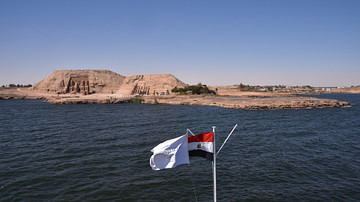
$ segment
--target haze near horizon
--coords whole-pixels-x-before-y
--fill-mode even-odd
[[[107,69],[125,76],[140,74],[152,74],[169,73],[189,84],[203,83],[209,85],[233,85],[241,83],[252,85],[300,85],[323,86],[346,86],[359,85],[360,69],[360,1],[354,0],[296,0],[292,1],[278,0],[271,1],[261,0],[219,1],[163,1],[159,0],[149,1],[142,0],[128,1],[105,0],[49,1],[1,0],[0,5],[0,85],[13,84],[34,84],[48,76],[55,70],[66,69]]]

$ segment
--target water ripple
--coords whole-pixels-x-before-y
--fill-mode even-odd
[[[210,131],[212,125],[217,125],[217,141],[222,143],[235,123],[240,123],[239,127],[220,153],[218,160],[218,200],[223,201],[261,201],[265,200],[276,201],[358,201],[360,186],[360,125],[360,95],[322,95],[358,104],[350,108],[331,109],[257,111],[236,110],[213,107],[129,104],[111,105],[53,105],[36,100],[16,100],[10,101],[0,100],[0,150],[2,154],[0,158],[0,201],[170,201],[195,201],[194,189],[199,202],[212,200],[212,178],[211,163],[201,158],[191,158],[191,164],[167,170],[156,172],[149,167],[150,150],[162,141],[185,134],[187,127],[195,133]]]

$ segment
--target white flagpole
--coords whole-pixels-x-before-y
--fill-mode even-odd
[[[213,131],[214,135],[213,144],[213,186],[214,202],[218,201],[217,200],[216,185],[216,154],[215,139],[215,130],[216,126],[212,126]]]
[[[187,129],[187,132],[191,132],[189,133],[193,136],[195,136],[190,129]]]

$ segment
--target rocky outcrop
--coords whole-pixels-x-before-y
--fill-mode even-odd
[[[222,96],[200,95],[201,96],[195,95],[190,96],[188,95],[183,96],[177,95],[179,96],[175,96],[153,97],[149,96],[145,98],[145,103],[154,104],[164,104],[187,105],[197,105],[214,106],[226,108],[254,110],[284,109],[301,109],[322,108],[345,107],[351,106],[350,102],[341,101],[330,99],[322,99],[310,97],[264,97],[257,97],[257,98],[246,96],[233,96],[235,97],[228,96],[224,97]]]
[[[53,93],[60,94],[84,94],[84,95],[96,93],[112,93],[116,92],[124,81],[125,77],[119,74],[106,70],[56,70],[49,76],[43,80],[38,83],[34,85],[33,90],[41,92]]]
[[[120,88],[117,92],[118,94],[143,95],[166,95],[171,94],[171,90],[176,87],[181,89],[187,85],[181,81],[174,76],[170,74],[156,74],[154,75],[140,75],[130,76],[126,77]]]
[[[56,70],[49,76],[35,85],[34,84],[33,90],[40,92],[58,94],[81,94],[85,95],[97,93],[140,95],[164,95],[171,94],[171,90],[176,87],[181,88],[185,87],[187,85],[174,76],[170,74],[142,75],[137,75],[125,77],[119,74],[106,70]]]
[[[103,94],[94,94],[92,95],[82,95],[62,96],[53,96],[45,98],[45,101],[54,104],[114,104],[126,102],[130,102],[128,101],[134,98],[130,95],[125,95],[119,96],[115,95]]]
[[[119,74],[106,70],[56,70],[49,76],[35,85],[33,88],[0,88],[0,99],[44,99],[48,102],[56,104],[76,104],[99,103],[103,104],[107,103],[112,104],[125,102],[129,102],[138,95],[148,95],[139,97],[146,103],[161,104],[194,105],[216,106],[220,107],[229,108],[254,110],[269,109],[296,109],[319,108],[344,107],[351,106],[351,103],[336,100],[294,96],[287,94],[261,93],[259,92],[234,93],[233,91],[224,91],[220,88],[215,89],[219,93],[228,96],[211,95],[202,95],[198,96],[190,95],[177,95],[170,93],[173,88],[182,88],[187,85],[171,74],[143,75],[138,75],[125,77]]]

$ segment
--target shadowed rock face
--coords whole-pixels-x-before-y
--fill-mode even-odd
[[[34,85],[33,89],[37,91],[61,94],[65,94],[70,93],[74,94],[79,93],[83,94],[104,93],[112,93],[116,92],[124,81],[125,77],[119,74],[106,70],[56,70],[49,76],[43,80],[38,83]]]
[[[181,81],[174,76],[170,74],[157,74],[155,75],[138,75],[130,76],[126,77],[124,81],[117,92],[119,94],[129,94],[133,95],[137,94],[150,95],[162,95],[171,94],[171,90],[176,87],[181,89],[187,85]]]

